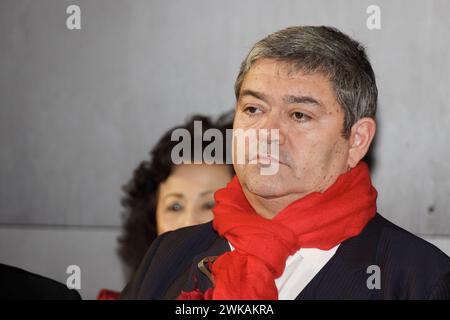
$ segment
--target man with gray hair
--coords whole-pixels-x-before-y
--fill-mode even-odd
[[[123,299],[360,299],[450,299],[450,259],[434,246],[391,223],[378,214],[376,204],[377,192],[372,185],[367,164],[362,160],[367,154],[376,132],[377,87],[374,73],[363,48],[359,43],[334,28],[305,26],[287,28],[269,35],[254,45],[242,63],[235,85],[236,103],[233,129],[251,130],[269,132],[268,143],[277,145],[278,152],[268,154],[258,149],[255,157],[247,150],[237,150],[233,140],[233,164],[237,174],[228,185],[215,193],[214,220],[210,223],[183,229],[161,235],[151,246],[133,279],[122,292]],[[261,174],[261,168],[277,163],[277,171],[270,175]],[[245,152],[244,163],[235,160],[238,152]]]

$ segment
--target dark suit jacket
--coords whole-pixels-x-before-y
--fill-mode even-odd
[[[80,294],[75,290],[68,289],[64,284],[48,278],[8,265],[0,264],[0,300],[77,300],[81,300]]]
[[[450,258],[433,245],[391,223],[378,214],[367,225],[359,235],[342,242],[335,254],[320,271],[298,295],[296,299],[450,299]],[[200,260],[207,256],[216,256],[230,250],[227,240],[219,237],[210,223],[181,229],[164,234],[156,239],[145,256],[138,270],[131,281],[122,292],[122,299],[175,299],[182,291],[191,291],[196,286],[203,291],[212,286],[207,276],[200,272],[197,265]],[[374,272],[366,269],[373,264],[380,267],[381,289],[368,289],[367,280]]]

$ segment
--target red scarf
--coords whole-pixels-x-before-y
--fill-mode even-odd
[[[235,250],[222,255],[211,265],[215,286],[212,299],[229,300],[252,299],[270,300],[278,299],[278,291],[274,281],[284,272],[286,259],[302,248],[317,248],[323,250],[329,250],[343,241],[359,234],[370,219],[375,216],[377,192],[371,183],[367,165],[362,162],[348,172],[339,176],[335,183],[323,193],[315,192],[293,202],[271,219],[266,219],[256,213],[247,200],[236,175],[229,184],[215,193],[216,204],[213,210],[214,214],[213,227],[218,233],[232,244]]]

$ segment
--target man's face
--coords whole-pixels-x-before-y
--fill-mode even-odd
[[[277,61],[273,59],[262,59],[255,62],[244,78],[237,103],[233,129],[279,129],[279,163],[277,172],[273,175],[261,175],[261,164],[236,164],[236,157],[234,161],[235,171],[247,196],[251,194],[268,199],[286,199],[293,201],[313,191],[325,191],[347,168],[349,141],[342,136],[344,116],[342,108],[337,101],[331,83],[326,76],[318,73],[306,74],[301,71],[295,71],[289,63]],[[244,152],[248,161],[248,151]],[[270,145],[267,149],[270,154]]]

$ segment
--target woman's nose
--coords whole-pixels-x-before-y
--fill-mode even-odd
[[[185,217],[184,222],[185,226],[190,226],[195,225],[201,223],[199,220],[199,216],[198,212],[196,212],[195,208],[189,208],[185,213]]]

